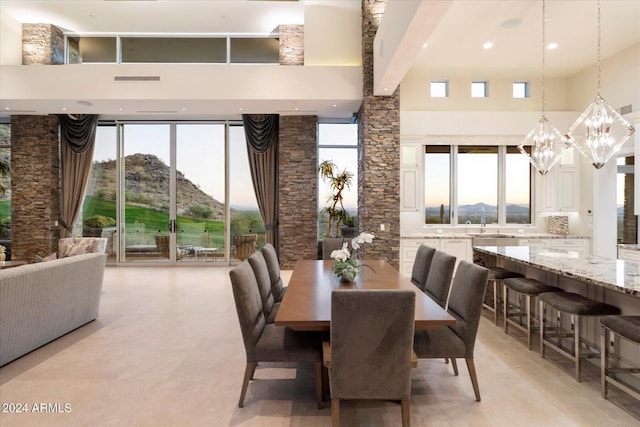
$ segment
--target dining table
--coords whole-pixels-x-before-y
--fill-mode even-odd
[[[332,272],[334,260],[299,260],[295,265],[284,296],[275,319],[275,325],[288,327],[294,330],[305,331],[329,331],[331,319],[331,294],[334,289],[407,289],[412,290],[416,293],[415,308],[415,330],[427,330],[442,326],[455,325],[456,319],[424,293],[407,278],[403,276],[387,261],[363,259],[359,261],[360,265],[360,271],[353,282],[344,282]]]

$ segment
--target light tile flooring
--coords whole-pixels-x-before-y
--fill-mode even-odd
[[[99,319],[0,369],[0,399],[5,410],[9,404],[27,404],[28,413],[0,413],[1,427],[21,426],[331,426],[330,405],[319,411],[314,400],[312,366],[263,365],[258,368],[255,381],[250,383],[244,409],[236,406],[246,360],[228,276],[228,268],[117,268],[106,269]],[[600,396],[598,369],[588,369],[582,383],[577,383],[571,375],[571,363],[541,359],[537,351],[528,351],[517,333],[507,336],[491,322],[488,313],[482,320],[475,352],[482,402],[476,403],[464,363],[460,361],[460,377],[454,377],[449,366],[441,360],[421,360],[412,377],[411,423],[416,426],[639,426],[640,421]],[[342,403],[342,426],[400,426],[400,407],[396,402],[349,402]],[[33,412],[33,405],[42,403],[57,413]]]

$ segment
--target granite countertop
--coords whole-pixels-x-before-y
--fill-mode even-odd
[[[633,250],[640,251],[640,245],[638,244],[617,244],[618,248]]]
[[[640,298],[640,263],[602,257],[582,255],[575,251],[529,246],[478,246],[473,249],[483,253],[494,255],[518,263],[523,264],[589,284],[600,286]]]
[[[577,235],[565,235],[546,233],[528,233],[506,232],[488,232],[482,233],[477,232],[471,233],[455,233],[451,232],[447,233],[438,233],[432,232],[403,234],[400,239],[418,239],[422,238],[437,239],[457,239],[488,238],[507,238],[530,239],[589,239],[589,236]]]

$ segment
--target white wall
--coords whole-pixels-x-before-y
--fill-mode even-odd
[[[631,104],[634,111],[640,111],[640,42],[601,61],[601,96],[615,109]],[[595,65],[568,79],[567,84],[567,91],[568,109],[583,111],[595,99],[597,91],[597,69]]]
[[[17,21],[0,11],[0,65],[18,65],[22,63],[22,25]]]
[[[361,0],[306,0],[304,4],[305,12],[305,65],[339,65],[360,66],[362,62],[361,33]],[[330,27],[326,26],[328,22],[332,23]]]
[[[471,98],[471,80],[465,79],[449,79],[445,76],[425,74],[413,70],[406,75],[402,82],[400,95],[401,110],[406,111],[440,110],[489,111],[542,111],[541,80],[530,80],[530,97],[523,99],[513,99],[512,94],[512,85],[515,80],[501,79],[492,79],[486,76],[478,76],[477,81],[488,81],[489,98]],[[556,111],[567,110],[566,79],[545,79],[546,103],[545,111]],[[449,98],[430,98],[430,84],[431,80],[436,81],[449,80]]]

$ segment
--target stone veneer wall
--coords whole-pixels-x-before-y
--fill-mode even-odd
[[[279,61],[280,65],[304,65],[304,25],[281,25],[278,27],[279,33]]]
[[[57,251],[57,244],[60,229],[53,224],[60,218],[60,180],[58,140],[58,119],[54,116],[38,116],[12,115],[11,120],[11,179],[12,193],[11,197],[12,237],[12,259],[33,261],[36,255],[45,256]]]
[[[54,65],[64,64],[64,35],[61,29],[53,25],[47,24],[22,24],[22,64],[25,65],[39,64]]]
[[[363,0],[362,41],[363,63],[363,103],[358,114],[359,132],[358,165],[359,170],[358,183],[358,215],[359,231],[374,232],[376,236],[372,244],[365,245],[365,257],[385,259],[396,268],[399,268],[400,238],[400,199],[399,178],[400,162],[399,137],[399,88],[389,96],[373,96],[373,43],[387,0]],[[380,224],[384,224],[385,230],[380,230]]]
[[[280,116],[279,153],[279,225],[280,249],[279,258],[282,269],[292,269],[298,259],[317,259],[317,209],[318,203],[317,170],[317,116]]]

